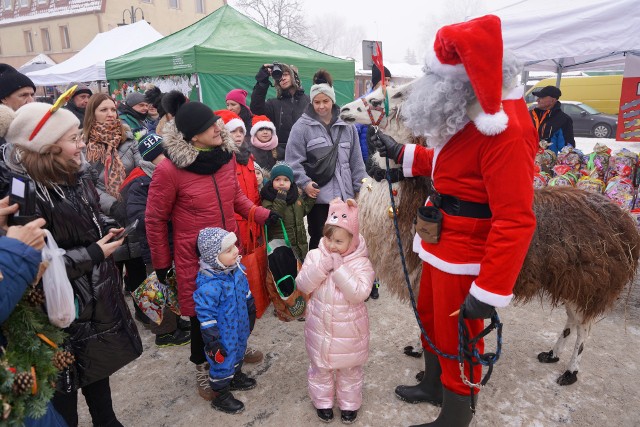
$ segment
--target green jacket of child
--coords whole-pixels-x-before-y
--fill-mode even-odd
[[[299,261],[303,262],[308,250],[308,245],[306,228],[304,222],[304,218],[310,211],[315,203],[315,199],[306,196],[306,194],[300,195],[298,188],[292,183],[291,187],[288,192],[274,190],[271,180],[264,185],[261,191],[262,206],[276,212],[282,217],[287,234],[294,252]],[[268,237],[269,241],[276,239],[284,239],[283,233],[280,223],[267,226]]]

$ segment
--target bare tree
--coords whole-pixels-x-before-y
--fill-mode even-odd
[[[405,56],[405,62],[412,65],[416,65],[418,63],[416,57],[415,51],[411,49],[407,49]]]
[[[356,57],[360,52],[361,44],[365,33],[363,27],[359,25],[349,25],[348,21],[343,17],[333,15],[317,16],[309,30],[310,37],[308,41],[307,46],[327,54],[341,56]]]
[[[308,41],[308,32],[302,9],[301,2],[297,0],[238,0],[235,4],[250,17],[268,29],[278,34],[295,41],[302,43]]]

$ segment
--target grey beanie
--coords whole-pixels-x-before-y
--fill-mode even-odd
[[[126,104],[131,107],[132,107],[146,101],[145,99],[145,95],[139,92],[131,92],[133,93],[129,93],[126,97]]]
[[[200,257],[202,261],[210,266],[217,266],[220,264],[217,261],[218,255],[226,250],[238,240],[235,233],[219,228],[209,228],[202,229],[199,233],[197,241],[198,249],[200,253]]]
[[[316,84],[311,87],[310,94],[311,102],[319,94],[324,94],[330,98],[335,105],[336,101],[335,92],[333,87],[326,83],[319,83],[321,84]]]

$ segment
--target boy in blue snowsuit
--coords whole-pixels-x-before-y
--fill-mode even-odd
[[[206,228],[200,231],[197,242],[200,259],[200,270],[196,279],[197,290],[193,294],[198,319],[201,323],[201,330],[205,346],[206,357],[210,366],[209,373],[210,386],[215,394],[211,404],[214,409],[227,413],[234,414],[244,410],[244,404],[233,396],[231,391],[243,391],[255,388],[257,382],[241,371],[248,338],[255,322],[256,310],[253,296],[250,291],[244,268],[240,263],[239,251],[235,245],[237,238],[235,234],[219,228]]]

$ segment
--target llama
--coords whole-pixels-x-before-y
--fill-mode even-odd
[[[542,363],[556,363],[569,337],[573,333],[576,341],[567,369],[556,381],[561,385],[575,384],[586,340],[593,322],[611,308],[627,283],[631,283],[635,275],[640,255],[640,235],[631,217],[604,196],[569,187],[549,187],[535,191],[533,208],[537,219],[537,226],[526,258],[513,290],[515,303],[525,303],[535,298],[548,298],[554,308],[564,303],[567,314],[567,322],[552,350],[540,353],[537,359]],[[386,182],[376,183],[386,189],[360,195],[360,211],[363,234],[368,244],[372,263],[391,292],[405,300],[409,297],[401,270],[392,265],[400,263],[383,256],[396,248],[396,244],[385,230],[394,226],[391,220],[382,218],[379,212],[389,194]],[[409,184],[414,178],[401,180],[398,204],[398,217],[405,253],[414,235],[411,225],[418,206],[422,205],[428,194],[427,186]],[[401,106],[411,87],[411,83],[400,87],[388,89],[391,125],[384,126],[383,120],[380,127],[400,143],[412,143],[411,133],[402,126]],[[370,124],[374,116],[369,110],[379,108],[383,103],[382,89],[378,89],[367,96],[344,106],[340,112],[344,121]],[[413,291],[417,293],[422,262],[408,264]],[[376,220],[373,224],[365,224],[375,216]],[[377,153],[373,159],[381,162]]]

